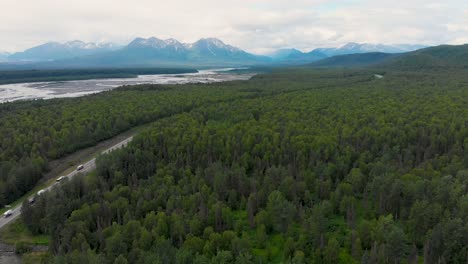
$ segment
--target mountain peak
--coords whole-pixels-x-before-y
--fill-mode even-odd
[[[181,43],[177,40],[172,38],[164,40],[160,39],[156,37],[151,37],[147,39],[138,37],[140,38],[135,38],[129,45],[128,43],[128,47],[130,47],[143,48],[141,47],[148,48],[159,49],[169,47],[174,47],[178,49],[183,47],[182,43]]]
[[[282,60],[286,59],[290,57],[296,56],[300,56],[304,53],[294,48],[283,48],[285,49],[280,49],[273,52],[268,55],[275,60]]]
[[[233,46],[226,44],[222,41],[216,38],[203,38],[188,46],[190,46],[190,48],[202,49],[200,50],[206,49],[212,54],[216,56],[216,54],[215,50],[222,51],[230,52],[233,53],[237,52],[241,52],[241,50]]]
[[[200,40],[198,41],[203,41],[209,43],[210,43],[218,47],[223,47],[227,45],[222,41],[216,38],[203,38]]]
[[[80,47],[86,44],[86,43],[80,40],[72,40],[74,41],[69,41],[64,43],[64,45],[66,45],[74,47]]]
[[[342,49],[354,49],[358,48],[362,45],[363,45],[365,44],[361,44],[353,42],[348,42],[350,43],[347,43],[339,48]]]
[[[170,39],[166,39],[165,42],[169,45],[176,45],[181,44],[179,41],[173,38],[168,38]]]
[[[227,46],[224,42],[216,38],[202,38],[200,39],[194,43],[192,44],[208,44],[213,45],[218,47],[222,47]]]

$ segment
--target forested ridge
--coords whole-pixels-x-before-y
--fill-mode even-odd
[[[259,76],[250,81],[208,85],[189,85],[166,91],[153,91],[160,86],[127,87],[104,95],[106,103],[130,116],[140,116],[154,105],[179,98],[186,109],[159,116],[154,124],[136,137],[128,147],[97,158],[97,171],[85,179],[77,178],[55,191],[40,197],[34,206],[23,203],[23,221],[33,233],[51,235],[49,262],[56,263],[421,263],[467,263],[468,253],[468,79],[463,71],[418,73],[384,72],[384,79],[375,79],[372,72],[291,70]],[[98,109],[96,97],[70,100],[80,113],[88,108]],[[16,111],[27,111],[18,103]],[[147,97],[147,103],[134,105]],[[167,94],[163,101],[160,94]]]

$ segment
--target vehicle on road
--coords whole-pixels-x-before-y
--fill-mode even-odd
[[[13,213],[13,211],[12,210],[8,210],[3,214],[5,218],[6,218],[12,215]]]
[[[77,171],[79,171],[83,169],[84,167],[84,165],[80,165],[78,166],[77,167]]]
[[[59,182],[62,181],[65,177],[66,176],[61,176],[55,180],[57,181],[55,182]]]
[[[46,190],[42,189],[38,191],[37,194],[39,196],[43,194],[43,192],[44,194]]]
[[[32,204],[35,202],[35,197],[32,197],[28,199],[28,201],[31,205]]]

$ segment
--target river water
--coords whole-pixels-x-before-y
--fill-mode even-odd
[[[86,80],[65,81],[51,82],[22,83],[12,84],[0,85],[0,103],[22,100],[45,99],[71,97],[77,97],[109,90],[124,85],[147,84],[173,84],[196,83],[208,83],[239,80],[248,80],[255,74],[239,74],[231,72],[232,68],[221,69],[201,70],[197,73],[177,74],[141,75],[135,78],[96,79]]]

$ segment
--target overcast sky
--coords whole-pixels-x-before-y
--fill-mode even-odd
[[[107,41],[126,44],[134,38],[155,36],[161,38],[175,38],[184,42],[192,42],[203,37],[215,37],[253,53],[265,53],[278,48],[296,47],[302,50],[310,50],[317,47],[335,47],[349,42],[394,44],[398,43],[421,44],[459,44],[468,43],[468,0],[448,0],[442,1],[420,0],[391,1],[351,0],[332,1],[320,0],[148,0],[0,0],[0,50],[9,51],[18,51],[49,41],[57,41],[62,42],[76,39],[97,42]]]

